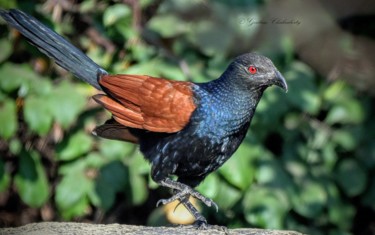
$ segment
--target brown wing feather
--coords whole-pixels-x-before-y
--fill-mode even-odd
[[[126,141],[133,143],[138,143],[138,138],[131,133],[128,128],[112,119],[110,119],[104,124],[95,128],[93,131],[93,134],[104,138],[117,140]]]
[[[192,84],[188,82],[173,81],[165,79],[148,76],[134,75],[105,75],[99,81],[100,85],[104,87],[109,96],[103,95],[94,96],[95,100],[102,105],[112,113],[116,121],[128,127],[143,129],[156,132],[167,132],[169,133],[176,132],[184,128],[189,121],[192,113],[196,107],[194,103],[192,90],[191,89]]]

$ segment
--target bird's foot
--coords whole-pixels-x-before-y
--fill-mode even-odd
[[[223,226],[215,225],[211,225],[207,223],[206,219],[203,218],[203,220],[197,220],[191,225],[179,225],[182,226],[188,226],[198,230],[215,230],[223,232],[226,234],[229,234],[229,231],[227,227]]]
[[[183,204],[188,211],[192,214],[195,219],[195,221],[192,225],[188,225],[196,229],[201,230],[213,229],[216,230],[224,232],[225,234],[229,234],[227,227],[215,225],[210,225],[208,224],[206,219],[193,205],[188,199],[191,196],[189,195],[179,199],[181,204]],[[183,225],[181,226],[185,226],[187,225]]]
[[[159,206],[161,204],[165,205],[176,200],[180,200],[180,201],[188,195],[190,195],[198,199],[203,202],[203,203],[209,207],[215,207],[216,211],[218,211],[218,207],[216,203],[212,200],[204,196],[190,187],[188,186],[186,186],[183,190],[175,194],[171,197],[167,199],[161,199],[157,202],[157,206]]]

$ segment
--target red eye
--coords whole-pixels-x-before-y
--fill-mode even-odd
[[[250,66],[248,69],[248,70],[251,74],[255,74],[257,72],[257,68],[254,66]]]

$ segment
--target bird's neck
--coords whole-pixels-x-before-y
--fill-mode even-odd
[[[254,114],[257,105],[263,93],[264,89],[252,89],[246,88],[243,84],[235,83],[236,79],[229,79],[223,76],[218,79],[207,83],[198,84],[200,92],[199,98],[199,102],[201,105],[199,109],[205,113],[206,122],[209,123],[206,130],[212,128],[212,132],[222,131],[223,133],[230,134],[236,133],[239,131],[246,131],[249,124]]]
[[[248,87],[245,82],[241,82],[238,78],[230,77],[224,73],[222,76],[217,79],[207,83],[202,84],[202,88],[210,94],[219,105],[227,105],[233,108],[233,111],[241,111],[249,113],[249,111],[254,111],[266,87]]]

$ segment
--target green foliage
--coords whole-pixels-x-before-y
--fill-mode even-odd
[[[14,101],[10,99],[5,99],[1,101],[0,112],[0,136],[5,139],[8,139],[14,135],[17,129],[17,125],[18,125],[16,117],[16,105]]]
[[[65,161],[69,161],[77,158],[91,150],[93,144],[93,140],[83,132],[79,132],[74,134],[69,138],[67,143],[63,142],[58,148],[57,151],[57,156],[59,160]]]
[[[22,152],[19,157],[20,157],[19,165],[19,169],[17,173],[14,178],[16,187],[22,200],[28,205],[32,207],[41,207],[47,201],[49,194],[49,187],[46,175],[39,154],[36,152]]]
[[[219,213],[201,206],[211,222],[236,227],[240,226],[298,230],[310,234],[345,234],[351,231],[359,209],[366,207],[375,214],[375,126],[373,122],[374,99],[360,93],[342,80],[328,82],[305,63],[295,58],[293,41],[288,34],[274,40],[280,50],[276,52],[267,48],[274,48],[267,44],[254,49],[250,43],[262,25],[248,26],[245,20],[250,18],[260,19],[258,8],[268,1],[236,1],[230,4],[224,1],[164,1],[154,10],[153,1],[140,1],[143,20],[140,24],[141,30],[133,28],[135,14],[130,6],[106,1],[83,0],[78,8],[84,19],[67,11],[61,22],[49,23],[61,32],[70,31],[67,35],[95,61],[112,73],[145,74],[166,77],[176,80],[190,80],[204,82],[219,76],[234,55],[255,49],[268,53],[287,79],[289,90],[286,94],[276,88],[268,88],[259,104],[249,132],[244,142],[230,160],[216,172],[211,174],[197,189],[219,204]],[[38,73],[33,59],[48,60],[24,41],[5,29],[0,35],[0,193],[16,191],[22,203],[34,208],[50,205],[58,210],[54,219],[76,220],[91,219],[99,214],[112,218],[119,207],[143,212],[138,220],[160,225],[166,222],[164,209],[150,207],[147,203],[165,197],[162,190],[149,190],[157,188],[149,176],[150,166],[134,144],[96,138],[91,135],[93,128],[110,116],[87,100],[97,91],[64,76],[53,65]],[[85,34],[86,30],[75,27],[69,19],[74,16],[97,31],[104,37],[95,41]],[[19,7],[35,11],[38,18],[49,19],[51,14],[35,3],[25,3]],[[0,2],[0,6],[16,6],[16,1]],[[113,43],[115,51],[107,50],[105,40]],[[211,13],[209,18],[203,12],[209,8]],[[13,40],[19,44],[16,49]]]

